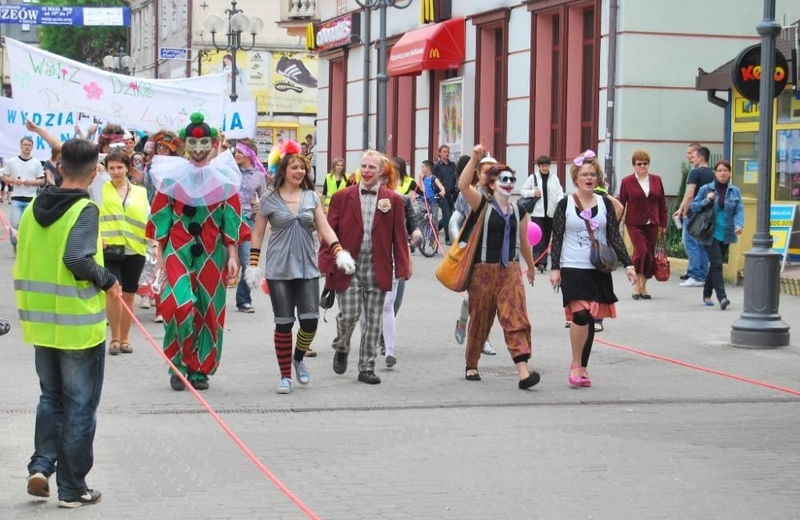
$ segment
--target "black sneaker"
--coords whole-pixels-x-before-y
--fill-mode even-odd
[[[690,278],[688,273],[685,273],[679,276],[680,280],[684,280],[684,281],[689,279]]]
[[[318,84],[317,79],[313,77],[300,59],[290,58],[286,56],[282,56],[279,61],[276,67],[276,72],[303,86],[310,88],[317,88]]]
[[[97,490],[88,489],[81,495],[75,498],[69,499],[60,499],[58,503],[58,508],[77,508],[82,506],[95,504],[101,501],[102,493]]]
[[[50,496],[48,477],[40,472],[30,474],[27,480],[27,491],[29,495],[45,498]]]
[[[185,385],[178,375],[172,375],[170,378],[170,385],[173,390],[178,391],[182,391],[185,389]]]

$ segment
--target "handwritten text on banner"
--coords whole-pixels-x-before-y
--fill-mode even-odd
[[[5,38],[14,97],[18,105],[33,111],[48,112],[82,112],[92,114],[107,122],[115,122],[127,127],[153,132],[165,129],[177,130],[186,126],[192,113],[202,112],[211,126],[221,126],[224,117],[225,91],[225,79],[223,75],[206,76],[203,91],[194,86],[201,84],[199,79],[187,80],[183,87],[176,81],[152,80],[107,72],[39,49],[9,38]],[[205,90],[208,85],[214,85],[213,89]]]

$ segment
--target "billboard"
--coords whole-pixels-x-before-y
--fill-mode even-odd
[[[238,51],[236,55],[236,92],[240,101],[255,100],[259,112],[267,112],[267,100],[270,86],[269,81],[269,71],[268,67],[270,53],[262,51]],[[201,75],[224,73],[226,77],[226,95],[230,96],[232,91],[233,65],[232,55],[226,51],[203,50],[200,54],[200,71]]]

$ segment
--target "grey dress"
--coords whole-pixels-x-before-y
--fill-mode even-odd
[[[269,190],[259,200],[259,211],[268,221],[272,229],[265,257],[265,277],[269,280],[287,280],[320,278],[320,272],[318,268],[317,249],[314,233],[315,229],[314,212],[321,201],[313,190],[302,190],[298,214],[294,214],[277,191]]]

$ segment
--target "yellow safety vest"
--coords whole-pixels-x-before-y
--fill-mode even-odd
[[[402,184],[397,187],[396,191],[402,195],[407,195],[411,187],[412,181],[413,183],[413,178],[409,176],[406,176]]]
[[[126,200],[128,206],[124,208],[122,202],[112,182],[108,181],[103,186],[100,213],[100,235],[106,245],[123,245],[135,254],[145,255],[148,243],[145,234],[146,227],[149,211],[149,205],[145,188],[130,184],[130,191]]]
[[[83,209],[92,202],[87,198],[78,200],[59,220],[47,227],[43,227],[35,220],[32,203],[24,212],[20,221],[19,232],[18,254],[13,269],[15,295],[25,341],[37,346],[68,350],[77,350],[95,347],[104,341],[106,336],[106,297],[104,292],[91,282],[78,280],[63,262],[68,236]],[[98,235],[95,262],[103,266],[102,246]]]
[[[338,191],[347,187],[347,179],[345,175],[342,176],[341,181],[337,181],[333,172],[326,175],[325,183],[326,181],[326,204],[329,204],[331,199],[332,195]]]

